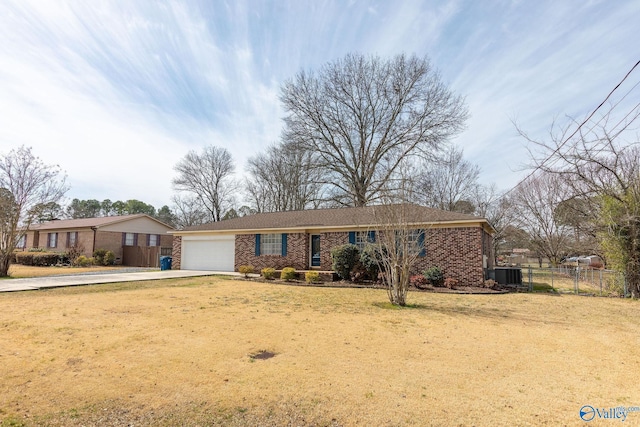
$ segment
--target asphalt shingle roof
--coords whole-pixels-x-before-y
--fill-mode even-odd
[[[148,217],[148,215],[142,214],[133,214],[131,215],[112,216],[102,217],[86,218],[48,221],[38,224],[32,224],[29,228],[29,230],[44,230],[80,228],[99,227],[134,219],[144,217]]]
[[[190,227],[180,230],[189,232],[202,231],[249,230],[272,229],[313,228],[322,228],[356,226],[361,227],[380,225],[389,222],[384,219],[394,215],[387,214],[389,209],[404,209],[403,217],[406,222],[413,224],[431,224],[435,223],[468,221],[487,222],[484,218],[455,212],[451,212],[410,204],[404,205],[380,206],[371,206],[356,208],[321,209],[313,210],[262,213]]]

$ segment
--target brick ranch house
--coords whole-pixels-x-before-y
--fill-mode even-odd
[[[82,248],[82,254],[90,258],[96,249],[103,249],[113,251],[118,264],[146,267],[158,267],[156,259],[162,247],[171,248],[172,244],[172,236],[166,233],[175,229],[145,214],[47,221],[43,223],[31,225],[19,245],[20,249],[40,248],[53,252],[66,252],[72,247]],[[167,249],[168,255],[171,249]]]
[[[362,246],[382,227],[379,216],[380,207],[370,207],[308,210],[258,214],[191,227],[173,232],[173,268],[191,270],[236,271],[240,265],[252,265],[258,270],[267,267],[277,268],[292,267],[298,270],[316,269],[327,271],[332,270],[331,248],[341,244],[353,243]],[[494,230],[485,218],[413,205],[404,205],[408,207],[405,221],[411,229],[424,231],[424,237],[421,241],[422,252],[416,267],[417,272],[436,265],[445,271],[446,276],[458,279],[461,284],[481,285],[486,277],[486,269],[493,269],[492,238]]]

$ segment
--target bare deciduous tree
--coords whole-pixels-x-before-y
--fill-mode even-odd
[[[492,241],[493,243],[493,253],[496,257],[504,250],[507,245],[508,235],[514,228],[514,223],[517,216],[516,209],[516,205],[510,196],[499,193],[495,185],[492,184],[488,186],[478,185],[475,190],[472,199],[475,209],[474,214],[480,217],[486,218],[493,227],[495,231]]]
[[[405,306],[410,283],[411,272],[424,250],[425,230],[411,227],[410,210],[417,206],[407,203],[387,204],[376,205],[374,213],[376,221],[379,225],[376,236],[377,261],[383,283],[385,284],[390,302],[395,305]]]
[[[530,237],[532,246],[535,251],[548,259],[553,266],[558,266],[563,256],[567,255],[567,248],[573,237],[571,227],[559,222],[556,215],[556,207],[571,196],[569,189],[556,175],[545,173],[537,173],[518,185],[513,192],[512,197],[513,202],[517,208],[517,216],[516,225],[527,232]]]
[[[0,158],[0,277],[7,276],[12,254],[20,238],[26,230],[42,213],[42,208],[47,206],[51,203],[57,203],[68,189],[64,177],[59,177],[61,172],[58,166],[46,165],[38,158],[33,155],[31,149],[23,146]]]
[[[595,227],[599,242],[613,266],[624,272],[633,298],[640,298],[640,151],[637,131],[631,127],[640,118],[640,106],[636,105],[629,111],[614,118],[615,104],[599,119],[584,124],[572,123],[556,132],[558,128],[554,123],[551,128],[550,142],[533,140],[519,129],[521,135],[534,145],[536,152],[532,150],[531,154],[535,167],[558,177],[571,192],[571,197],[581,200],[590,206],[582,211],[592,213],[591,222]],[[568,133],[577,126],[576,132]]]
[[[275,212],[293,210],[300,210],[317,207],[321,201],[322,181],[322,170],[316,167],[313,153],[297,149],[293,144],[276,144],[267,148],[266,152],[258,155],[248,160],[247,169],[249,176],[246,181],[246,192],[253,208],[258,212]]]
[[[195,151],[191,151],[182,159],[178,162],[174,168],[179,175],[173,179],[174,188],[179,191],[189,192],[197,198],[208,213],[210,221],[220,221],[222,216],[233,204],[235,194],[239,185],[233,180],[233,176],[235,167],[230,153],[224,148],[208,146],[199,154]]]
[[[189,196],[173,195],[172,200],[173,204],[172,209],[174,216],[174,224],[176,228],[181,229],[188,227],[204,224],[208,221],[209,217],[208,213],[202,205],[200,200],[195,196]]]
[[[420,154],[429,156],[451,137],[462,129],[467,116],[467,111],[462,98],[453,95],[426,58],[399,55],[389,60],[350,53],[344,58],[327,64],[317,73],[303,71],[282,85],[280,98],[288,114],[285,120],[284,140],[318,156],[318,165],[326,170],[329,175],[328,183],[334,190],[334,199],[344,204],[363,206],[380,199],[382,190],[403,160]]]
[[[463,158],[463,150],[452,145],[445,150],[442,155],[433,161],[423,162],[422,171],[417,178],[417,191],[421,197],[420,202],[427,206],[444,210],[473,214],[475,210],[473,202],[479,190],[478,178],[480,173],[479,166]]]

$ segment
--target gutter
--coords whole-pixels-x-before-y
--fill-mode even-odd
[[[277,232],[286,232],[291,233],[300,232],[305,233],[311,231],[339,231],[366,230],[377,229],[386,225],[379,225],[371,224],[363,225],[357,224],[337,226],[316,225],[311,224],[285,227],[224,229],[179,230],[167,231],[168,234],[180,236],[214,234],[212,235],[235,234],[261,234]],[[417,228],[421,227],[432,228],[440,228],[448,226],[465,226],[469,227],[478,226],[492,234],[496,231],[485,218],[477,219],[447,221],[418,223],[407,223],[406,227]]]

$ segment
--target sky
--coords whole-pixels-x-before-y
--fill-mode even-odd
[[[140,200],[158,207],[171,204],[173,166],[190,151],[213,145],[228,148],[236,163],[237,175],[241,179],[246,160],[279,139],[285,113],[279,101],[280,86],[301,70],[312,71],[353,51],[388,58],[401,53],[427,56],[451,90],[465,98],[470,114],[465,130],[451,141],[464,149],[465,157],[481,166],[480,181],[507,190],[527,175],[527,143],[516,131],[514,121],[532,137],[545,140],[553,120],[563,123],[570,117],[581,120],[594,110],[640,58],[640,0],[497,0],[439,1],[290,0],[178,1],[116,0],[109,1],[1,0],[0,5],[0,156],[24,144],[47,164],[57,164],[65,171],[70,188],[65,199]],[[640,66],[610,98],[626,112],[640,101]]]

